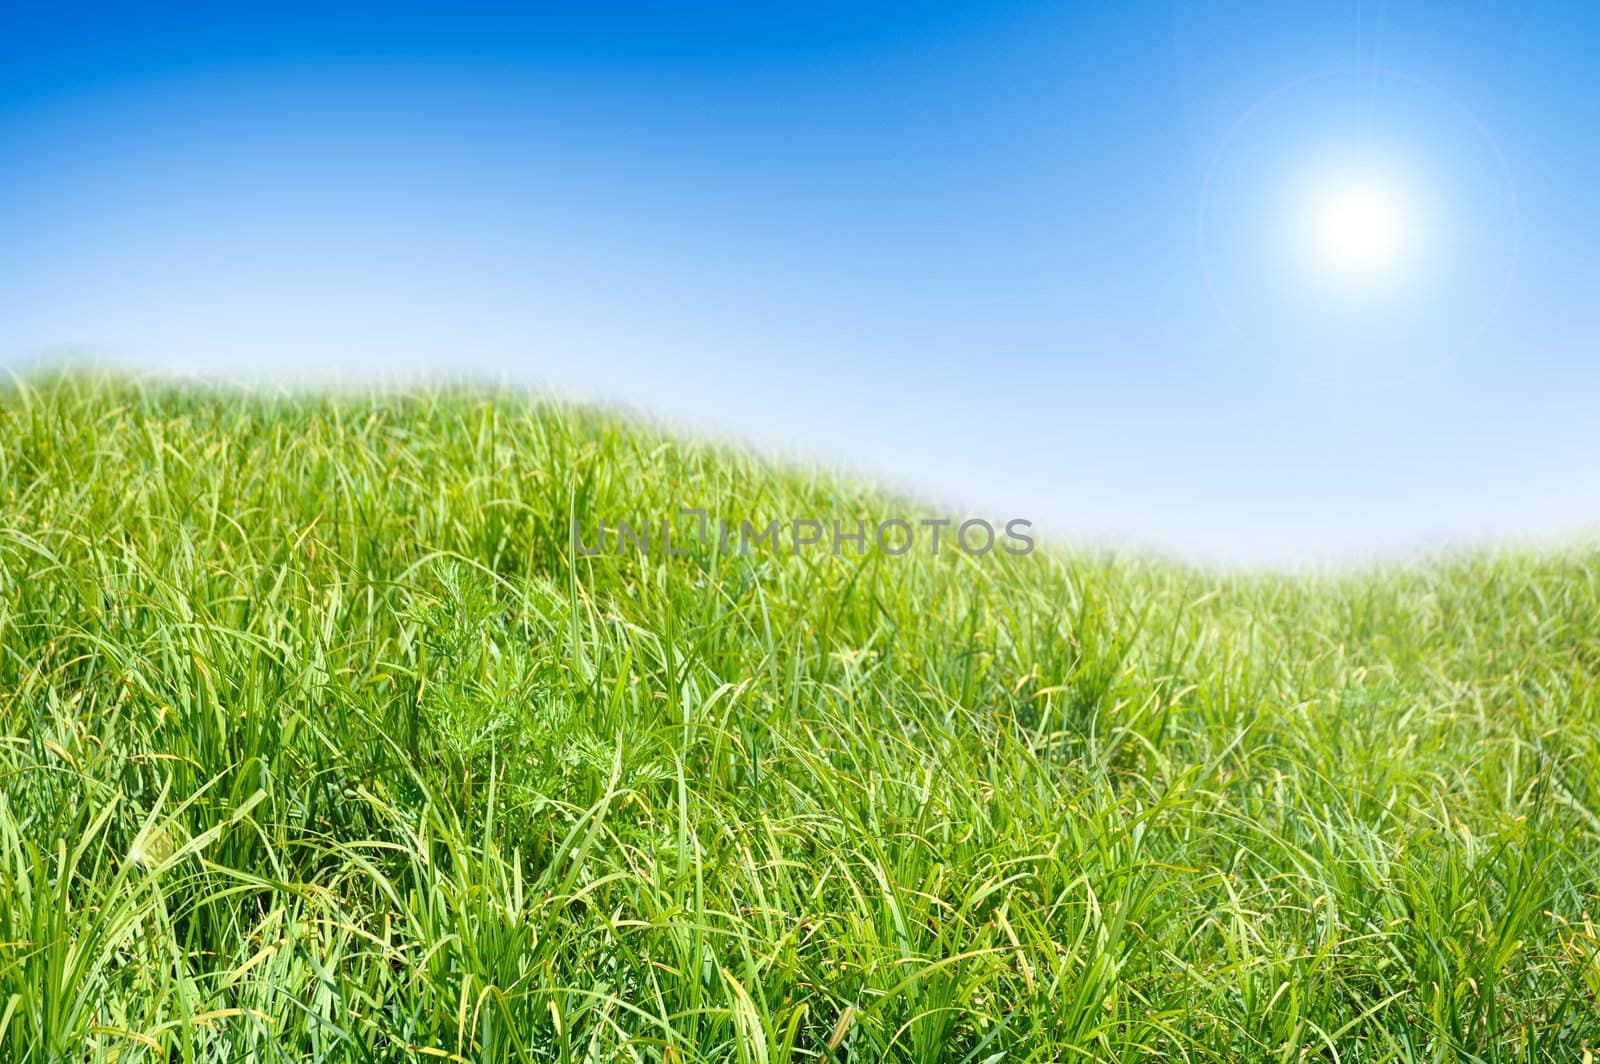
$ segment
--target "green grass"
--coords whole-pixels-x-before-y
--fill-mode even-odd
[[[784,554],[572,557],[567,515],[645,518],[689,504],[735,518],[895,516],[904,504],[839,479],[805,474],[594,413],[501,396],[262,397],[69,375],[13,386],[0,408],[0,1061],[355,1061],[1580,1061],[1600,1040],[1600,554],[1493,553],[1339,576],[1226,575],[1126,557]]]

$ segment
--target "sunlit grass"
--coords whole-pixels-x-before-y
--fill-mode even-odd
[[[11,389],[0,417],[0,1060],[933,1061],[1113,1060],[1576,1061],[1600,1041],[1600,696],[1600,556],[1496,554],[1336,578],[1227,577],[1129,558],[801,554],[572,557],[567,515],[652,517],[689,504],[732,518],[898,516],[901,506],[843,481],[806,476],[598,415],[505,397],[262,398],[66,375]]]

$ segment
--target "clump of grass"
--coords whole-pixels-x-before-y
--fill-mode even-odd
[[[729,517],[885,515],[882,496],[584,411],[503,396],[256,397],[69,375],[14,385],[0,404],[0,1052],[4,1060],[925,1061],[1117,1060],[1574,1061],[1600,1043],[1600,695],[1600,563],[1592,553],[1486,555],[1340,577],[1250,578],[1106,556],[723,554],[574,556],[569,515],[660,515],[688,505]]]

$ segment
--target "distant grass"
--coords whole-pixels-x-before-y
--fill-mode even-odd
[[[70,375],[12,387],[0,411],[0,1061],[354,1061],[1578,1061],[1600,1043],[1600,556],[1483,556],[1339,578],[1228,577],[1116,557],[805,556],[571,557],[566,515],[651,517],[687,503],[727,517],[887,515],[898,509],[878,495],[580,411],[451,393],[360,399],[239,396]]]

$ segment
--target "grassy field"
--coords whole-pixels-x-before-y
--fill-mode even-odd
[[[9,388],[0,413],[0,1061],[374,1061],[1584,1061],[1600,1029],[1600,553],[1492,554],[1334,577],[1212,574],[1131,557],[756,552],[574,556],[568,520],[660,515],[690,504],[730,518],[898,516],[905,505],[878,493],[581,410],[483,396],[251,397],[66,374]]]

